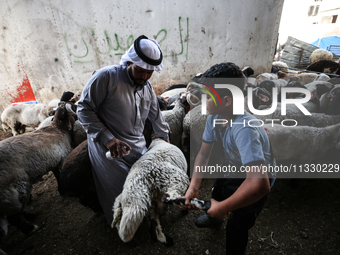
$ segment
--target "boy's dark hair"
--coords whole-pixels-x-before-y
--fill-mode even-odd
[[[200,79],[201,82],[209,85],[214,87],[214,84],[220,83],[221,84],[231,84],[236,86],[243,91],[245,84],[245,77],[241,69],[235,64],[231,62],[223,62],[225,63],[216,64],[203,73]],[[216,90],[220,97],[228,96],[232,96],[231,92],[227,89],[216,89]]]

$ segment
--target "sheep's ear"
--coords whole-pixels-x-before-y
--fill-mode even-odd
[[[114,213],[114,218],[111,225],[111,228],[114,228],[116,225],[117,224],[121,221],[122,214],[122,210],[121,205],[119,202],[119,206]]]

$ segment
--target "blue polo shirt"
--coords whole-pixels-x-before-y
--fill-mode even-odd
[[[242,166],[247,166],[263,164],[274,166],[275,162],[272,158],[270,150],[270,145],[268,137],[260,122],[252,115],[246,111],[244,111],[244,115],[237,115],[235,119],[224,127],[218,126],[214,127],[214,120],[219,119],[224,119],[218,115],[210,115],[207,120],[205,130],[203,134],[203,141],[207,143],[212,143],[217,141],[216,132],[220,131],[220,136],[222,140],[224,151],[224,157],[228,160],[229,164],[238,168]],[[241,175],[230,173],[229,177],[237,178]],[[273,185],[273,179],[270,184]]]

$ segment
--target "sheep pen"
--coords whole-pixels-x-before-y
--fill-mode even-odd
[[[0,244],[0,248],[11,254],[16,254],[20,252],[27,255],[40,254],[157,254],[225,254],[225,221],[221,229],[200,229],[196,228],[193,221],[204,212],[198,211],[192,211],[184,216],[177,207],[168,206],[168,212],[162,218],[162,229],[176,241],[174,245],[169,248],[152,241],[148,233],[148,227],[146,223],[141,226],[142,235],[140,245],[136,247],[128,246],[121,241],[116,230],[111,228],[102,214],[95,214],[92,210],[81,205],[76,198],[60,196],[57,190],[57,185],[54,175],[51,173],[42,177],[42,181],[33,185],[31,204],[26,207],[27,212],[37,214],[35,222],[42,228],[27,237],[14,227],[9,226],[9,233]],[[256,224],[250,232],[247,254],[336,254],[340,248],[338,241],[340,225],[338,215],[340,180],[301,180],[297,188],[291,188],[289,180],[278,178],[259,217]],[[200,193],[200,198],[209,199],[214,179],[204,179]],[[11,133],[0,130],[0,140],[11,137]],[[325,162],[330,163],[335,159],[336,155],[329,155]]]

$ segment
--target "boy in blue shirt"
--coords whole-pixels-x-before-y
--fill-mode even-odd
[[[206,124],[201,147],[196,157],[193,169],[197,167],[207,166],[209,161],[211,152],[214,145],[219,146],[223,152],[223,166],[231,166],[238,171],[228,173],[226,177],[217,179],[214,185],[212,193],[211,206],[206,215],[201,216],[195,220],[196,227],[215,227],[221,224],[223,219],[229,215],[226,227],[226,250],[227,254],[244,254],[246,249],[248,238],[248,230],[253,226],[258,215],[262,208],[266,198],[274,181],[274,178],[269,178],[265,170],[266,166],[271,165],[275,163],[271,153],[269,140],[264,129],[258,121],[250,114],[246,110],[243,115],[233,115],[233,97],[231,92],[227,89],[215,89],[222,100],[222,105],[216,104],[212,98],[208,98],[206,103],[209,114]],[[202,83],[209,82],[209,78],[238,78],[234,85],[243,91],[245,81],[244,76],[240,68],[234,64],[229,62],[218,64],[212,67],[201,76]],[[203,177],[202,173],[194,171],[192,177],[190,185],[185,195],[186,199],[186,204],[190,210],[196,208],[188,202],[192,198],[198,198],[200,185]],[[225,124],[219,125],[214,125],[216,119],[221,119],[225,120]],[[251,126],[247,123],[251,120]]]

